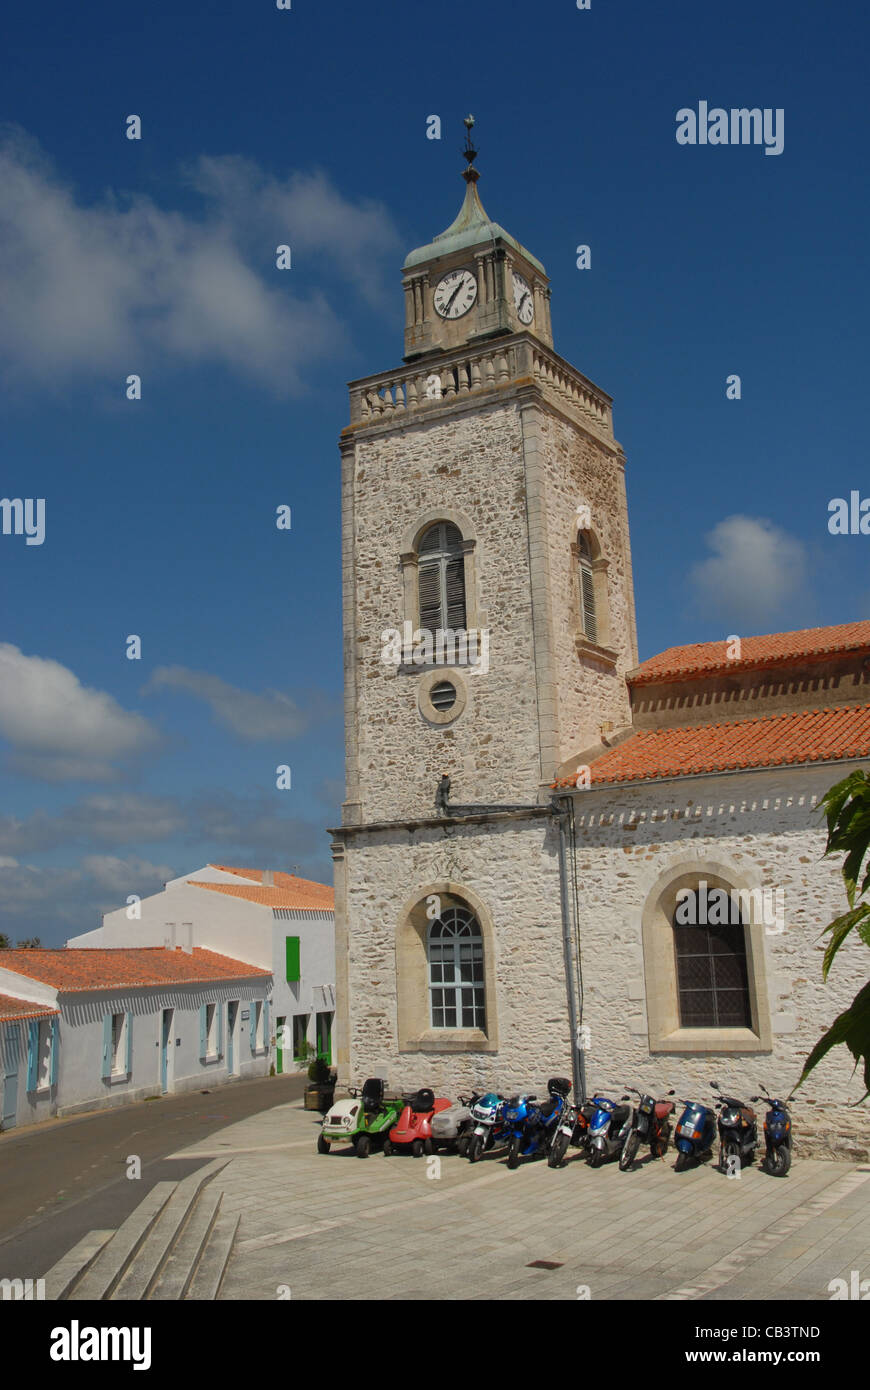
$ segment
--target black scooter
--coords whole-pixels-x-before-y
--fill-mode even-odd
[[[715,1102],[719,1112],[717,1124],[720,1142],[719,1167],[721,1172],[729,1172],[729,1160],[737,1159],[740,1169],[753,1163],[758,1141],[756,1115],[752,1108],[739,1100],[723,1094],[717,1082],[711,1082],[711,1087],[722,1095],[722,1100]]]
[[[765,1155],[760,1166],[768,1175],[784,1177],[791,1167],[792,1135],[791,1118],[785,1102],[770,1096],[764,1088],[760,1088],[762,1095],[750,1097],[753,1102],[758,1102],[764,1098],[770,1105],[764,1120]],[[790,1094],[786,1100],[790,1101],[794,1098]]]

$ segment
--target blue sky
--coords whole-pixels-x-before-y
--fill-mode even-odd
[[[337,822],[343,784],[337,436],[347,421],[346,380],[401,363],[403,257],[452,222],[462,198],[462,115],[474,111],[484,207],[544,262],[550,276],[556,349],[614,397],[615,432],[626,451],[641,658],[678,642],[855,620],[868,615],[868,537],[828,535],[828,500],[870,489],[865,437],[867,288],[866,61],[870,23],[863,7],[737,0],[729,6],[558,1],[423,5],[294,0],[289,12],[259,0],[210,5],[155,0],[147,6],[19,7],[5,19],[0,150],[0,384],[4,496],[46,498],[45,543],[0,535],[0,757],[0,929],[55,944],[96,924],[97,913],[207,860],[290,868],[330,881],[327,826]],[[677,145],[675,112],[699,104],[784,109],[784,149]],[[293,270],[275,270],[275,246],[292,245]],[[142,401],[125,400],[127,374],[142,375]],[[276,790],[276,765],[292,766],[292,790]],[[142,117],[142,140],[125,139],[127,115]],[[592,269],[576,270],[577,244],[591,245]],[[741,375],[742,399],[725,400],[728,374]],[[125,659],[130,633],[142,636],[142,660]],[[292,530],[275,529],[278,505],[292,507]],[[426,139],[428,115],[441,115],[442,140]]]

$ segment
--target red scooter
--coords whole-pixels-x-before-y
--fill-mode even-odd
[[[383,1143],[383,1153],[388,1156],[396,1149],[409,1148],[414,1157],[431,1154],[434,1150],[432,1139],[431,1122],[433,1115],[450,1107],[451,1101],[446,1098],[435,1098],[434,1093],[430,1088],[423,1088],[412,1094],[403,1096],[404,1106],[395,1125]]]

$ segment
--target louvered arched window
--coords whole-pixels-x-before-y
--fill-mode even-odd
[[[592,553],[589,538],[584,532],[579,532],[577,541],[580,593],[582,614],[583,634],[589,642],[598,643],[598,626],[596,613],[595,590],[592,562]]]
[[[421,537],[417,548],[418,562],[419,628],[432,633],[442,630],[464,630],[466,625],[465,576],[462,534],[457,526],[449,522],[438,522],[428,528]]]

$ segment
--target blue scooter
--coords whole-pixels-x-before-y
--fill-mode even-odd
[[[717,1121],[715,1109],[698,1102],[680,1098],[680,1102],[685,1107],[676,1128],[675,1144],[678,1151],[675,1166],[675,1172],[685,1171],[694,1163],[712,1155],[712,1151],[717,1135]]]
[[[791,1119],[787,1106],[787,1102],[771,1097],[764,1088],[760,1088],[762,1093],[758,1096],[752,1096],[751,1101],[757,1102],[763,1099],[767,1101],[770,1107],[766,1114],[764,1122],[765,1155],[760,1165],[762,1170],[773,1176],[784,1176],[788,1173],[791,1163],[792,1133]],[[787,1099],[789,1103],[794,1097],[790,1095]]]
[[[540,1105],[535,1104],[536,1095],[512,1098],[505,1106],[505,1122],[509,1134],[507,1166],[512,1169],[518,1168],[521,1157],[547,1152],[567,1107],[567,1098],[570,1093],[572,1083],[565,1078],[553,1077],[548,1082],[549,1100]]]

